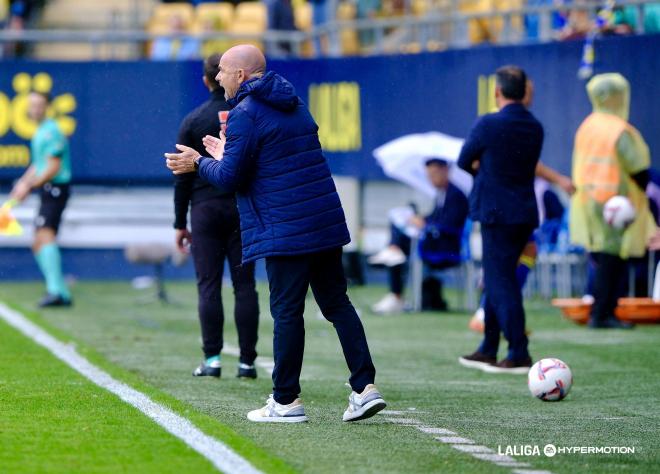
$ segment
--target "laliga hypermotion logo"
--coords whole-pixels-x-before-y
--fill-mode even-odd
[[[14,98],[10,100],[8,96],[0,91],[0,137],[4,136],[11,130],[19,137],[26,140],[30,139],[36,130],[37,124],[28,117],[28,96],[31,91],[51,93],[53,85],[53,79],[48,73],[40,72],[33,77],[26,73],[20,73],[15,75],[12,81],[12,87],[15,94]],[[76,110],[77,103],[75,97],[69,93],[64,93],[53,98],[46,115],[56,120],[62,132],[68,136],[72,135],[76,128],[76,120],[69,115]]]

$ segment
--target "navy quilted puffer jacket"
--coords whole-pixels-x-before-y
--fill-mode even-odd
[[[232,107],[227,123],[227,140],[223,159],[219,161],[208,158],[200,159],[199,175],[216,186],[236,192],[241,224],[243,261],[247,262],[268,256],[305,254],[343,246],[350,241],[343,210],[327,163],[322,153],[317,131],[318,127],[303,102],[295,93],[293,86],[282,77],[269,71],[263,77],[252,79],[242,84],[235,98],[228,101]]]

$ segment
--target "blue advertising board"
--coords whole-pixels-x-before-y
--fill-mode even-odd
[[[373,149],[401,135],[436,130],[460,137],[466,136],[479,113],[492,107],[492,72],[503,64],[517,64],[525,68],[535,83],[536,94],[532,110],[545,126],[546,136],[543,161],[569,173],[574,132],[590,110],[583,81],[577,78],[583,42],[503,47],[483,47],[417,55],[309,60],[272,61],[268,67],[287,77],[310,107],[320,126],[320,136],[334,173],[366,179],[383,178],[382,172],[371,155]],[[162,153],[173,148],[179,124],[186,113],[204,100],[208,94],[201,83],[201,62],[95,62],[77,63],[6,61],[0,63],[0,182],[7,182],[19,175],[29,160],[29,140],[35,125],[26,116],[26,94],[32,88],[50,92],[54,98],[51,112],[71,141],[75,181],[93,183],[169,183],[172,178],[163,165]],[[660,165],[660,134],[656,131],[660,118],[660,35],[602,39],[596,43],[596,73],[618,71],[628,78],[632,87],[630,120],[646,138],[656,165]]]

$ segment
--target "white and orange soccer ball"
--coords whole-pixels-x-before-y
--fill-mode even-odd
[[[636,216],[636,210],[628,197],[618,195],[611,198],[605,203],[603,210],[603,217],[607,224],[617,229],[624,229],[633,222]]]
[[[532,395],[544,401],[560,401],[568,394],[571,388],[573,381],[572,373],[567,364],[560,360],[555,358],[546,358],[540,360],[533,365],[529,371],[528,376],[528,386]]]

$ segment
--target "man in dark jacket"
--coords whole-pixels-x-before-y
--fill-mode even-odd
[[[174,193],[176,242],[180,252],[187,252],[190,243],[196,271],[198,295],[198,309],[205,361],[192,372],[194,376],[221,376],[220,354],[223,346],[223,333],[224,315],[221,293],[225,258],[228,262],[235,296],[235,321],[238,333],[240,352],[238,377],[257,378],[255,365],[259,312],[254,272],[254,263],[241,264],[242,256],[239,219],[234,193],[214,187],[195,173],[175,175],[175,189]],[[186,145],[200,152],[204,150],[203,137],[209,134],[218,134],[220,127],[219,112],[229,109],[224,97],[224,91],[215,80],[221,55],[214,54],[205,59],[203,81],[212,97],[185,117],[181,125],[177,143]],[[187,228],[187,214],[190,206],[192,233]]]
[[[270,290],[270,304],[274,325],[274,352],[273,393],[264,408],[248,413],[248,420],[260,422],[301,422],[307,420],[301,400],[299,383],[304,347],[304,304],[309,285],[323,314],[335,326],[351,375],[349,381],[353,391],[342,420],[354,421],[370,417],[387,406],[374,384],[375,372],[363,327],[346,293],[347,286],[341,261],[342,247],[350,241],[343,210],[318,139],[318,127],[291,84],[273,72],[265,72],[265,57],[256,47],[239,45],[227,51],[222,57],[217,78],[232,108],[228,119],[226,137],[221,133],[221,139],[205,138],[206,150],[217,160],[206,158],[188,147],[177,145],[181,153],[166,153],[167,165],[175,174],[191,172],[198,168],[201,176],[213,184],[236,192],[241,224],[244,263],[265,257]]]
[[[501,111],[483,116],[475,125],[464,145],[457,165],[476,176],[470,198],[470,211],[472,220],[481,222],[485,290],[486,296],[484,341],[476,352],[458,359],[462,365],[498,373],[527,373],[531,363],[525,331],[525,318],[521,291],[516,278],[516,268],[519,257],[538,221],[538,213],[534,191],[534,177],[543,142],[543,128],[522,103],[526,87],[526,73],[516,66],[505,66],[496,71],[496,100]],[[496,362],[501,331],[509,343],[509,350],[506,359]]]

